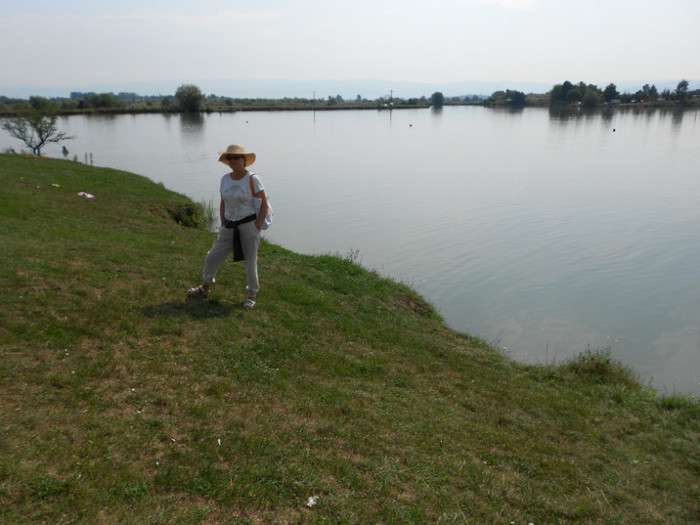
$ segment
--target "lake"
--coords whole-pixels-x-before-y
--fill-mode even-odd
[[[642,380],[663,392],[700,394],[700,124],[696,110],[617,108],[586,114],[564,114],[538,108],[513,111],[473,107],[446,107],[441,110],[271,112],[195,115],[72,116],[61,118],[60,129],[78,137],[66,143],[70,158],[139,173],[197,200],[218,204],[218,182],[227,169],[216,158],[229,143],[241,143],[259,156],[252,170],[263,179],[275,211],[275,224],[264,235],[273,242],[300,253],[317,254],[333,253],[352,258],[381,274],[409,284],[436,306],[451,327],[484,338],[518,361],[534,363],[555,363],[590,348],[609,347],[614,357],[631,366]],[[0,135],[0,147],[22,148],[6,134]],[[192,260],[192,282],[200,277],[202,260]],[[45,155],[60,157],[60,146],[45,148]]]

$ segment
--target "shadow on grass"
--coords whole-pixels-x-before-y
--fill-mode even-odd
[[[227,317],[234,311],[242,308],[241,303],[223,303],[217,299],[209,299],[197,296],[186,297],[185,302],[170,302],[160,305],[143,307],[142,312],[148,317],[154,318],[165,317],[179,317],[188,316],[192,318],[208,318]]]

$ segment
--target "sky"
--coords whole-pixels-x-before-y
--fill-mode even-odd
[[[376,79],[391,82],[443,83],[489,81],[532,82],[555,84],[566,80],[604,85],[629,81],[690,80],[692,89],[700,79],[700,0],[246,0],[114,0],[0,0],[0,89],[16,86],[81,89],[98,85],[103,87],[163,83],[177,87],[185,82],[205,86],[211,81],[278,80],[303,81]]]

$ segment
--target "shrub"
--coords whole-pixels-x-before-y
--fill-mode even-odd
[[[174,221],[182,226],[196,228],[200,227],[205,228],[211,228],[213,221],[213,215],[212,210],[202,204],[194,203],[178,203],[167,209],[169,215]]]
[[[589,349],[575,357],[563,365],[564,369],[577,375],[592,378],[600,382],[615,383],[622,383],[632,385],[638,385],[638,384],[631,369],[620,362],[612,358],[611,348],[607,347],[597,348],[593,349]]]

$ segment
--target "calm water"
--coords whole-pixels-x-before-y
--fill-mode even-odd
[[[477,335],[505,349],[513,358],[528,362],[553,362],[591,347],[605,346],[661,391],[700,393],[700,125],[697,112],[619,110],[584,116],[560,117],[543,108],[512,112],[473,107],[450,107],[438,112],[432,110],[248,113],[191,117],[158,115],[69,117],[62,120],[61,129],[78,138],[65,144],[82,162],[91,153],[94,164],[136,172],[201,201],[218,202],[218,180],[227,169],[215,159],[228,143],[241,143],[259,155],[253,170],[263,178],[276,213],[275,225],[265,234],[269,240],[301,253],[359,253],[360,263],[392,278],[406,282],[435,304],[452,327]],[[199,278],[201,261],[192,260],[192,280]],[[20,147],[3,134],[0,147]],[[60,147],[51,146],[44,153],[60,157]]]

